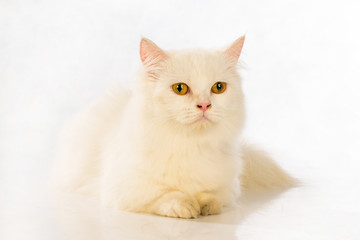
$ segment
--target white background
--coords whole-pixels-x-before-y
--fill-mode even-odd
[[[359,1],[259,1],[173,1],[65,0],[61,1],[25,0],[12,1],[0,0],[0,223],[0,240],[29,239],[250,239],[360,239],[360,96],[360,64]],[[243,201],[241,209],[227,211],[222,214],[188,221],[97,209],[91,200],[74,196],[65,196],[61,202],[54,205],[45,189],[51,165],[58,132],[68,119],[117,81],[130,85],[139,63],[138,47],[141,36],[146,36],[165,49],[200,48],[217,48],[225,46],[245,33],[246,40],[241,59],[246,67],[242,71],[248,118],[245,133],[249,140],[270,152],[277,162],[293,175],[302,181],[303,186],[278,195],[249,198]]]

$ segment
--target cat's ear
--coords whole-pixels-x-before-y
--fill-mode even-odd
[[[237,61],[238,61],[239,58],[244,44],[245,39],[245,35],[237,39],[225,50],[225,54],[232,58],[233,59]]]
[[[167,57],[166,53],[153,42],[150,40],[146,38],[142,38],[140,44],[140,57],[143,64],[149,66],[154,65],[163,60],[167,58]]]

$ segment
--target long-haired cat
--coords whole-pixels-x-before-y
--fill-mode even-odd
[[[148,39],[142,38],[140,45],[140,55],[142,66],[133,91],[126,90],[122,88],[114,89],[83,112],[65,129],[60,145],[58,156],[60,164],[56,169],[55,183],[64,189],[98,195],[103,204],[117,209],[183,218],[195,218],[201,215],[218,214],[222,206],[234,204],[239,196],[241,187],[254,186],[287,185],[293,180],[270,160],[262,161],[256,158],[259,154],[250,151],[238,142],[244,122],[244,101],[240,77],[237,71],[237,64],[245,38],[241,37],[225,50],[211,51],[200,50],[182,51],[164,51]]]

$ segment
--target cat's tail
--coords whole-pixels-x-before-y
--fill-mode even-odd
[[[244,163],[242,175],[240,177],[241,182],[243,191],[254,191],[270,189],[284,189],[297,186],[299,182],[294,178],[289,175],[279,166],[275,162],[266,152],[257,148],[253,146],[244,144],[242,150],[243,148],[243,157]]]

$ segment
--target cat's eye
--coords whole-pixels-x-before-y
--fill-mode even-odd
[[[211,90],[212,92],[218,94],[223,93],[226,89],[226,83],[224,82],[217,82],[212,86]]]
[[[177,94],[180,95],[184,95],[188,93],[189,89],[189,87],[184,83],[175,83],[177,84],[173,84],[172,87],[173,91]]]

